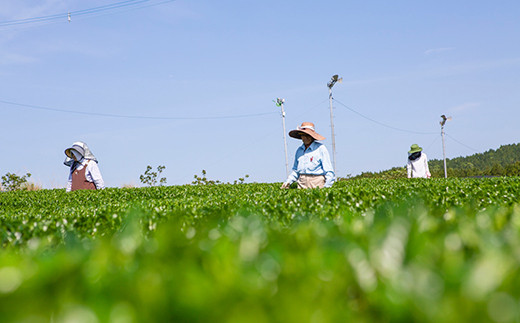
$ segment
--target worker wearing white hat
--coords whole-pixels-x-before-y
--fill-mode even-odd
[[[65,165],[70,167],[70,171],[66,191],[68,192],[76,190],[86,189],[90,190],[103,189],[105,186],[97,163],[99,163],[86,144],[82,142],[76,142],[70,147],[65,150],[65,154],[67,157],[64,162]]]

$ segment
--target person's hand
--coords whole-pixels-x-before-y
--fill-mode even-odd
[[[290,185],[291,184],[289,184],[286,182],[284,182],[281,187],[281,189],[288,189]]]

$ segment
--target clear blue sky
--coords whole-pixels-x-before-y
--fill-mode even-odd
[[[443,157],[439,123],[441,113],[454,117],[446,126],[447,157],[465,156],[519,141],[520,97],[520,1],[339,1],[239,1],[179,0],[161,4],[156,0],[131,4],[110,10],[101,8],[89,15],[73,13],[124,1],[33,0],[29,1],[3,1],[0,7],[0,174],[32,172],[31,180],[46,188],[65,187],[68,174],[63,151],[76,140],[85,141],[99,160],[99,165],[107,186],[140,185],[139,178],[148,165],[164,165],[168,185],[187,184],[204,168],[211,179],[232,181],[248,173],[254,182],[280,182],[286,179],[281,116],[272,99],[285,98],[287,132],[304,121],[315,122],[318,132],[327,138],[324,142],[331,152],[331,137],[327,82],[333,74],[339,74],[344,80],[333,87],[338,176],[405,166],[409,146],[415,142],[424,148],[430,159]],[[30,108],[3,102],[89,113],[172,118],[216,117],[212,119],[139,119],[96,116]],[[20,19],[58,15],[63,18],[33,24]],[[299,141],[288,137],[290,166]],[[339,102],[377,122],[409,132],[398,131],[374,122],[347,109]],[[244,119],[221,117],[255,115]],[[71,22],[65,17],[72,11]]]

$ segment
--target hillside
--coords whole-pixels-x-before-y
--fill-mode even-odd
[[[520,176],[520,143],[516,144],[503,145],[495,150],[491,149],[483,153],[478,153],[470,156],[447,159],[447,163],[448,177],[464,177],[487,176]],[[381,178],[385,179],[400,178],[407,177],[405,164],[401,167],[395,167],[391,169],[379,172],[365,172],[352,178]],[[430,172],[432,173],[432,177],[444,177],[444,167],[443,160],[434,159],[429,161]]]

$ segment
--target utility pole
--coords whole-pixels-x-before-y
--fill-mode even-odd
[[[284,145],[285,155],[286,176],[287,178],[289,175],[288,159],[287,148],[286,130],[285,121],[285,116],[284,105],[285,99],[276,98],[276,106],[281,107],[281,111],[283,128]]]
[[[337,172],[336,165],[336,156],[335,139],[335,135],[333,119],[333,110],[332,99],[333,101],[332,92],[332,88],[335,84],[337,82],[341,82],[342,78],[338,79],[338,75],[333,75],[331,79],[327,84],[329,91],[330,114],[331,124],[332,143],[333,157],[333,163],[334,171]]]
[[[443,150],[444,168],[445,179],[446,177],[447,179],[447,166],[446,162],[445,143],[445,137],[444,126],[446,122],[446,121],[450,121],[453,118],[449,117],[444,116],[446,115],[441,115],[442,120],[440,122],[441,127],[441,131]]]

